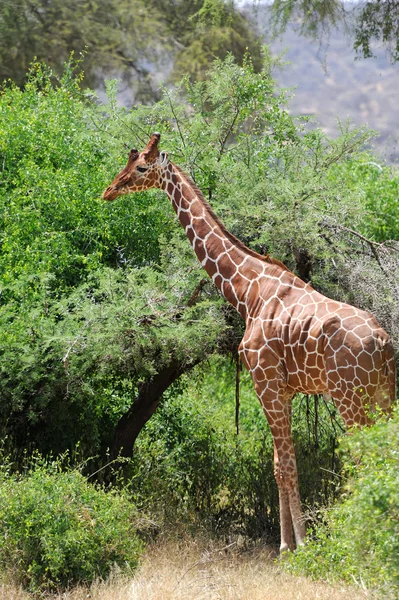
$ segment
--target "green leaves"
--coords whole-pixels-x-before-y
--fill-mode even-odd
[[[5,295],[14,293],[8,284],[31,271],[53,273],[57,293],[62,293],[83,281],[86,276],[104,263],[114,265],[134,253],[135,265],[158,258],[157,238],[165,223],[165,212],[154,214],[144,211],[139,198],[134,202],[122,202],[117,210],[101,201],[99,197],[117,160],[110,160],[110,153],[105,152],[104,136],[91,125],[96,113],[94,105],[88,106],[80,93],[77,80],[72,77],[73,66],[67,67],[65,76],[54,87],[51,82],[52,72],[39,65],[32,70],[30,82],[23,93],[14,87],[4,89],[0,99],[1,110],[4,115],[0,156],[3,167],[0,194],[0,215],[2,227],[2,253],[0,265]]]
[[[367,237],[376,242],[383,242],[387,240],[399,240],[399,208],[398,204],[399,190],[399,178],[397,170],[393,167],[380,164],[369,155],[365,154],[357,160],[339,164],[332,172],[332,177],[345,175],[347,189],[361,188],[362,195],[358,198],[367,215],[360,224],[360,230]]]
[[[68,358],[69,366],[82,374],[83,365],[88,359],[95,362],[98,372],[115,370],[115,375],[124,373],[136,381],[150,376],[166,363],[172,354],[179,361],[193,362],[199,354],[212,350],[223,327],[223,321],[214,303],[204,299],[189,307],[189,300],[195,289],[191,282],[196,280],[188,272],[185,278],[183,273],[175,274],[170,277],[149,267],[126,273],[107,269],[97,278],[80,288],[63,303],[53,308],[61,318],[59,331],[82,333],[72,348]],[[83,363],[77,358],[78,363],[73,367],[73,358],[80,356]],[[69,343],[65,335],[64,344]],[[70,337],[69,344],[74,343]]]
[[[259,67],[261,62],[257,32],[247,16],[243,15],[229,0],[197,0],[193,2],[170,0],[96,0],[71,0],[67,3],[60,0],[55,0],[49,4],[46,0],[22,0],[16,4],[11,0],[1,0],[0,23],[0,80],[12,79],[19,85],[26,84],[26,73],[32,60],[47,61],[57,75],[62,74],[63,66],[72,52],[83,61],[86,77],[84,85],[97,86],[102,85],[104,76],[116,74],[128,84],[132,95],[132,103],[138,98],[146,102],[153,101],[158,97],[159,75],[177,80],[186,72],[194,78],[203,77],[216,55],[223,59],[230,50],[240,61],[249,47]]]
[[[160,191],[125,196],[113,204],[100,201],[100,194],[125,161],[128,147],[143,147],[154,130],[162,131],[162,149],[193,177],[229,229],[252,248],[284,260],[287,266],[302,273],[301,257],[305,257],[305,272],[319,289],[341,299],[357,292],[353,276],[361,272],[368,287],[360,302],[384,317],[389,306],[387,323],[397,323],[393,290],[371,273],[376,259],[360,245],[353,253],[353,240],[347,238],[347,230],[368,232],[382,208],[373,201],[377,184],[387,191],[387,226],[394,228],[395,176],[362,177],[367,156],[359,151],[369,137],[368,131],[345,128],[336,140],[329,140],[319,129],[288,114],[285,90],[276,90],[271,75],[273,63],[265,51],[262,70],[258,72],[248,55],[240,66],[230,55],[224,60],[216,60],[205,81],[194,83],[186,77],[178,88],[164,91],[162,99],[153,106],[137,106],[131,111],[117,107],[114,85],[109,84],[110,102],[104,106],[80,91],[80,78],[72,60],[59,80],[46,66],[34,65],[24,92],[13,86],[3,88],[0,99],[3,126],[0,135],[0,205],[1,237],[0,354],[2,358],[0,380],[2,429],[13,449],[25,444],[59,452],[81,440],[85,448],[101,451],[109,445],[117,421],[134,400],[140,385],[169,364],[192,365],[218,351],[225,352],[237,345],[243,326],[233,318],[211,284],[201,285],[204,273],[165,195]],[[378,297],[371,294],[378,287]]]
[[[22,475],[12,475],[3,468],[0,477],[0,533],[2,540],[0,548],[0,563],[3,569],[8,567],[14,580],[33,592],[44,592],[54,589],[66,588],[79,582],[88,582],[100,577],[104,579],[117,564],[120,569],[135,569],[143,546],[137,535],[138,516],[127,494],[108,492],[89,483],[78,470],[66,469],[61,459],[57,461],[45,460],[36,455]]]
[[[376,588],[381,597],[396,597],[399,587],[399,508],[397,491],[399,483],[398,471],[399,461],[399,413],[397,409],[389,422],[382,418],[371,428],[354,431],[352,436],[346,438],[344,444],[348,456],[347,461],[350,475],[347,486],[347,492],[341,501],[325,513],[326,523],[315,527],[315,539],[294,554],[290,561],[292,568],[297,572],[303,572],[317,578],[332,580],[344,579],[350,583],[360,582],[370,588]]]

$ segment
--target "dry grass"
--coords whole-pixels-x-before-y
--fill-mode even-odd
[[[185,542],[163,542],[149,548],[143,560],[142,565],[133,580],[125,581],[117,580],[95,584],[90,589],[80,588],[52,597],[52,600],[258,600],[363,600],[368,596],[358,590],[341,587],[332,587],[326,584],[313,582],[284,573],[274,559],[274,554],[265,548],[253,550],[238,549],[236,544],[221,548],[209,543]],[[29,596],[16,588],[0,585],[0,597],[4,600],[28,600]]]

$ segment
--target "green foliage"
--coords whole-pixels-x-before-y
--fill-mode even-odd
[[[133,103],[135,96],[147,101],[153,101],[158,97],[159,74],[176,79],[187,73],[194,77],[203,76],[216,55],[223,59],[229,51],[240,61],[248,48],[260,64],[260,51],[254,26],[247,17],[239,12],[229,0],[197,0],[189,2],[181,0],[98,0],[94,3],[89,0],[54,0],[50,3],[45,0],[22,0],[16,3],[11,0],[0,0],[0,80],[11,79],[19,85],[25,84],[29,65],[33,60],[46,61],[59,76],[62,72],[63,66],[72,52],[77,56],[83,54],[87,85],[101,85],[104,75],[119,76],[128,83]]]
[[[273,476],[272,455],[272,441],[262,414],[256,425],[252,422],[252,434],[236,437],[234,430],[234,415],[221,400],[225,393],[231,401],[234,379],[230,370],[223,367],[219,360],[217,364],[218,386],[213,386],[216,378],[214,368],[210,377],[205,377],[203,387],[197,379],[194,385],[197,391],[187,383],[182,394],[176,398],[167,397],[137,442],[133,459],[132,488],[144,507],[157,515],[161,522],[174,526],[179,522],[194,529],[199,527],[218,534],[239,532],[257,537],[264,536],[270,540],[276,539],[278,532],[278,498]],[[259,417],[257,401],[252,397],[255,407],[254,413]]]
[[[0,137],[0,154],[3,167],[0,194],[1,243],[0,262],[1,293],[0,302],[1,351],[0,404],[3,435],[9,434],[10,450],[38,446],[44,451],[72,449],[80,438],[95,453],[102,441],[112,436],[112,421],[120,408],[112,408],[104,415],[101,409],[106,398],[114,397],[113,387],[123,387],[126,374],[116,375],[117,382],[104,387],[101,368],[97,378],[93,377],[99,358],[98,342],[90,346],[93,352],[86,355],[82,374],[67,369],[63,359],[71,347],[75,354],[87,346],[85,335],[93,319],[104,321],[103,311],[87,317],[88,307],[101,306],[101,293],[94,294],[99,280],[108,278],[108,269],[121,268],[121,278],[126,268],[137,268],[160,259],[160,235],[167,235],[170,229],[167,204],[162,202],[157,209],[143,205],[143,197],[113,206],[105,204],[99,197],[107,182],[108,174],[120,158],[121,145],[109,143],[109,135],[92,125],[102,110],[87,100],[80,90],[80,77],[74,78],[74,65],[67,65],[63,78],[54,82],[53,74],[46,66],[34,65],[24,92],[13,86],[4,88],[0,96],[0,110],[3,116]],[[102,356],[109,356],[107,348],[102,345]],[[131,403],[124,393],[123,406]],[[100,421],[92,420],[92,412],[98,415]],[[187,278],[187,285],[194,285],[191,278]],[[101,332],[97,342],[105,339]],[[135,381],[126,388],[134,389]],[[193,291],[188,289],[183,298]],[[77,314],[82,303],[82,314]],[[89,357],[94,360],[89,367]],[[103,309],[109,304],[104,300]]]
[[[137,535],[138,518],[134,507],[126,494],[106,491],[87,482],[80,472],[70,469],[62,470],[62,461],[45,460],[36,455],[21,474],[10,474],[7,464],[3,465],[0,476],[0,564],[2,571],[7,570],[14,580],[34,592],[64,588],[79,582],[89,582],[100,577],[106,577],[116,565],[121,569],[135,569],[143,546]]]
[[[47,307],[35,307],[17,319],[13,319],[13,312],[4,322],[4,336],[2,340],[3,363],[0,382],[2,414],[5,419],[10,444],[20,448],[35,443],[44,452],[71,449],[80,440],[87,453],[102,450],[109,445],[114,425],[133,401],[141,381],[149,378],[173,358],[183,365],[193,363],[215,350],[226,326],[218,302],[205,299],[191,307],[186,306],[195,284],[195,272],[162,273],[148,267],[130,271],[105,268],[99,270],[67,297],[58,301],[50,300]]]
[[[347,453],[346,465],[349,478],[346,493],[340,501],[325,513],[325,523],[315,527],[310,541],[290,558],[290,566],[294,571],[329,580],[344,580],[364,585],[371,588],[377,588],[384,598],[396,598],[399,590],[399,504],[398,500],[399,470],[399,411],[396,410],[392,419],[387,422],[381,419],[373,427],[356,431],[345,439],[344,447]]]
[[[339,176],[340,180],[344,176],[346,184],[348,190],[361,189],[362,194],[359,199],[366,211],[365,217],[359,225],[360,232],[372,240],[379,242],[383,242],[387,240],[399,240],[399,206],[397,201],[399,194],[399,173],[394,167],[382,166],[370,159],[370,155],[365,155],[363,160],[349,161],[345,164],[338,165],[331,173],[331,178]]]
[[[396,0],[392,0],[388,2],[381,2],[377,0],[372,1],[368,1],[359,13],[355,28],[355,39],[354,48],[365,58],[369,58],[375,56],[373,52],[373,46],[377,40],[387,48],[393,63],[399,61],[399,4]]]
[[[13,86],[5,88],[0,96],[0,107],[3,125],[0,135],[0,154],[3,167],[0,194],[2,241],[2,253],[0,271],[3,284],[3,302],[11,294],[23,293],[13,284],[22,276],[32,277],[31,292],[40,285],[41,274],[45,273],[50,291],[61,293],[76,285],[102,264],[116,265],[126,259],[128,253],[134,252],[136,265],[159,257],[158,237],[161,230],[165,231],[165,214],[157,212],[150,218],[140,208],[140,198],[135,204],[129,203],[112,219],[113,209],[102,202],[99,197],[113,163],[110,144],[105,145],[103,137],[87,124],[95,112],[87,109],[79,87],[80,76],[75,79],[72,65],[67,65],[65,73],[56,85],[52,85],[52,71],[40,65],[34,65],[30,74],[30,80],[23,92]],[[134,226],[127,228],[127,222],[133,222]]]
[[[207,528],[214,533],[244,534],[256,539],[261,537],[271,543],[278,542],[279,532],[278,493],[274,477],[272,436],[248,373],[241,374],[239,435],[235,430],[235,365],[227,359],[215,358],[198,368],[188,377],[182,378],[179,396],[168,395],[137,441],[132,466],[132,489],[138,502],[142,503],[145,510],[158,515],[158,519],[169,524],[183,523],[187,526]],[[298,458],[300,487],[305,506],[313,506],[315,502],[325,502],[336,493],[336,481],[330,472],[340,469],[335,450],[340,424],[335,420],[334,409],[320,402],[316,413],[314,402],[309,402],[306,410],[304,397],[294,403],[293,420],[294,441]]]
[[[103,465],[119,419],[129,411],[143,385],[169,364],[191,367],[218,352],[227,354],[236,348],[243,326],[233,317],[211,284],[202,284],[203,272],[163,193],[158,190],[126,197],[111,205],[100,201],[99,195],[126,160],[127,145],[142,148],[153,130],[162,132],[162,146],[173,160],[193,176],[227,226],[246,243],[261,252],[271,252],[294,270],[301,267],[298,255],[308,252],[313,285],[343,300],[354,290],[340,275],[364,259],[367,290],[364,306],[377,282],[380,293],[375,312],[397,306],[397,296],[376,278],[372,257],[340,235],[338,226],[362,230],[372,208],[373,187],[367,198],[362,177],[352,175],[368,160],[361,149],[371,135],[366,131],[345,129],[333,142],[306,121],[293,119],[287,109],[287,93],[276,89],[271,75],[273,63],[265,50],[260,73],[248,55],[240,66],[232,56],[216,61],[204,81],[194,83],[189,77],[173,90],[164,90],[161,101],[129,111],[117,107],[114,84],[109,83],[109,103],[104,106],[83,92],[70,64],[59,81],[49,69],[36,64],[24,91],[9,85],[0,94],[0,108],[4,125],[0,139],[0,162],[3,166],[0,190],[1,241],[0,270],[2,281],[0,304],[0,400],[1,434],[18,464],[24,449],[57,453],[73,449],[79,440],[84,457],[96,455]],[[220,368],[203,398],[192,392],[182,394],[178,383],[169,391],[161,412],[153,418],[138,440],[133,477],[141,501],[165,506],[167,497],[176,514],[204,516],[217,529],[231,526],[255,535],[277,531],[277,500],[271,465],[271,440],[264,417],[253,397],[243,411],[243,432],[238,439],[225,427],[225,401],[214,390],[224,390]],[[321,413],[302,397],[294,427],[303,496],[309,503],[331,494],[329,478],[314,468],[315,462],[330,470],[336,469],[335,432],[328,429],[329,411],[323,413],[324,435],[308,434],[308,424],[321,423]]]

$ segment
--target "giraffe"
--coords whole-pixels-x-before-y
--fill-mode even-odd
[[[160,134],[154,133],[143,152],[131,149],[126,166],[103,193],[103,200],[113,201],[120,195],[159,187],[167,194],[193,248],[200,262],[224,297],[230,302],[245,320],[245,332],[239,347],[240,357],[251,375],[255,389],[270,427],[274,443],[274,473],[279,493],[281,552],[292,549],[303,544],[305,528],[300,499],[295,455],[291,432],[291,404],[294,393],[323,394],[333,399],[347,427],[368,424],[366,407],[378,405],[388,413],[395,397],[395,362],[393,346],[387,334],[371,314],[344,303],[327,298],[288,270],[283,263],[269,256],[263,256],[248,248],[225,228],[191,178],[169,160],[167,153],[158,149]]]

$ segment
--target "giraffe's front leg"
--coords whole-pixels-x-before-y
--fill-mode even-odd
[[[280,552],[294,549],[292,530],[294,530],[296,545],[298,546],[303,544],[305,535],[305,526],[300,499],[295,454],[291,434],[288,428],[286,428],[288,435],[282,434],[282,427],[279,426],[277,431],[275,425],[276,414],[273,409],[269,411],[265,409],[266,415],[272,430],[274,441],[274,473],[279,492],[281,541],[280,546]]]
[[[300,500],[295,453],[291,432],[291,397],[286,394],[284,381],[275,374],[274,379],[258,380],[254,376],[255,389],[262,405],[272,433],[274,444],[274,473],[279,492],[280,518],[281,541],[280,546],[280,552],[294,549],[292,530],[294,530],[296,545],[302,545],[305,537],[305,527]]]
[[[278,455],[275,444],[274,447],[274,454],[275,476],[277,481],[279,494],[279,504],[280,526],[280,551],[281,553],[288,550],[293,551],[295,547],[294,544],[292,522],[289,500],[288,490],[285,487],[278,484],[279,479],[276,475],[278,460]]]
[[[300,499],[295,455],[291,432],[291,397],[286,390],[286,377],[283,363],[276,353],[270,348],[255,351],[246,347],[245,337],[240,347],[240,354],[253,379],[256,392],[261,403],[270,426],[274,442],[274,471],[279,493],[281,542],[280,551],[294,550],[293,529],[295,534],[296,545],[302,545],[305,534],[305,528]]]

